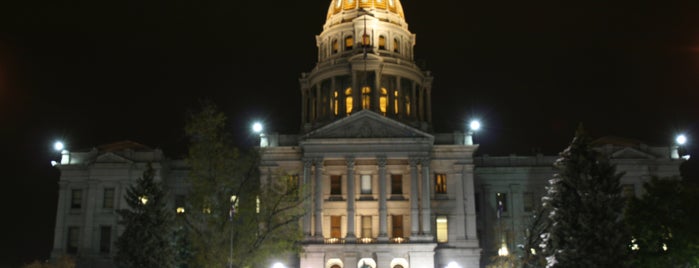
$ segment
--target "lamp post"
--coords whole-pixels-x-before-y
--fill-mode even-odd
[[[61,158],[60,162],[55,161],[51,161],[51,166],[55,166],[59,164],[70,164],[70,152],[66,149],[65,148],[65,144],[61,141],[55,141],[53,145],[54,150],[61,153]]]
[[[687,137],[683,134],[678,134],[675,139],[675,143],[672,147],[671,152],[671,158],[674,159],[678,159],[681,157],[679,151],[680,147],[681,146],[687,143]],[[687,156],[682,156],[682,158],[688,159],[689,158],[688,154]]]
[[[481,126],[480,122],[477,120],[472,120],[469,124],[467,133],[466,134],[464,142],[465,145],[473,145],[473,136],[477,130],[479,130]]]
[[[267,147],[269,144],[268,139],[266,135],[263,131],[264,130],[263,126],[260,122],[256,122],[252,124],[252,129],[254,133],[258,133],[260,138],[260,147]]]

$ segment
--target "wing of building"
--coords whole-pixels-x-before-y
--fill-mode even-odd
[[[306,213],[302,220],[304,253],[285,262],[287,267],[310,268],[350,268],[357,267],[390,268],[484,267],[504,244],[512,253],[522,241],[528,219],[544,191],[544,186],[553,175],[556,156],[474,156],[479,146],[472,143],[469,134],[460,131],[437,134],[432,127],[432,77],[429,71],[420,69],[413,60],[414,34],[410,32],[399,0],[331,0],[322,33],[316,36],[318,62],[312,70],[301,75],[300,82],[302,104],[300,134],[267,133],[261,137],[262,164],[260,168],[263,180],[273,179],[280,172],[297,175],[300,183],[309,187],[310,201],[305,204]],[[111,267],[113,244],[121,230],[114,210],[126,207],[123,198],[126,188],[140,177],[148,162],[153,162],[159,177],[174,191],[173,210],[186,191],[186,167],[181,160],[167,159],[161,151],[131,142],[122,142],[81,152],[66,152],[58,167],[61,171],[60,188],[52,256],[75,253],[85,267]],[[626,193],[640,195],[642,183],[652,176],[679,176],[679,166],[682,160],[671,157],[671,147],[652,147],[638,142],[608,138],[599,140],[597,144],[625,174],[622,180]]]

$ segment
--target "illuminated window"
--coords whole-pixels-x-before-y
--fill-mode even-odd
[[[341,216],[331,216],[331,228],[330,232],[331,238],[341,238]]]
[[[71,227],[68,227],[66,250],[68,254],[76,254],[78,250],[79,246],[79,227],[73,227],[75,226]]]
[[[362,108],[364,109],[368,109],[370,108],[371,92],[371,88],[367,86],[363,86],[362,89],[361,94],[362,92]]]
[[[334,54],[338,53],[339,49],[339,44],[337,40],[333,40],[332,43],[332,54]]]
[[[378,46],[380,50],[386,50],[386,41],[384,36],[379,36],[379,42]]]
[[[437,242],[440,243],[444,243],[448,242],[448,220],[446,216],[437,216],[436,219],[436,226]]]
[[[341,188],[341,176],[339,175],[332,175],[330,179],[331,179],[331,184],[330,182],[331,190],[330,194],[333,195],[341,195],[342,193]]]
[[[111,226],[101,226],[100,229],[100,253],[109,253],[111,249],[111,242],[112,230]]]
[[[361,227],[362,227],[361,232],[361,237],[364,238],[371,238],[372,236],[372,217],[370,216],[362,216],[361,219],[362,222]]]
[[[384,115],[385,115],[387,111],[388,99],[387,94],[388,96],[388,92],[386,88],[381,88],[381,94],[379,100],[379,104],[381,113]]]
[[[435,193],[440,194],[446,194],[447,186],[446,178],[447,180],[446,174],[438,173],[439,174],[435,174]]]
[[[394,113],[397,115],[399,112],[399,93],[397,89],[395,92],[394,90]]]
[[[398,53],[399,51],[399,47],[400,43],[399,43],[398,39],[394,39],[393,42],[393,52],[394,52]]]
[[[345,90],[345,100],[346,114],[351,114],[353,106],[352,88],[350,87]]]
[[[403,216],[401,215],[392,215],[392,234],[393,238],[404,237],[403,234]]]
[[[339,95],[338,91],[334,91],[333,94],[333,100],[331,104],[332,107],[330,108],[332,109],[335,116],[337,116],[339,113]]]
[[[73,189],[71,192],[71,209],[80,209],[82,205],[82,190],[80,189]]]
[[[523,208],[525,212],[529,212],[533,210],[534,206],[534,194],[530,192],[526,192],[524,193],[523,194]]]
[[[405,112],[408,117],[411,113],[411,104],[410,95],[406,94],[404,98],[405,100],[404,102],[405,106]]]
[[[500,192],[496,193],[496,205],[498,210],[502,212],[507,212],[507,194],[505,193]]]
[[[372,192],[372,185],[371,175],[361,175],[361,194],[371,194]]]
[[[293,196],[297,196],[298,195],[299,183],[299,175],[295,174],[291,175],[287,175],[286,181],[287,193]]]
[[[349,36],[345,38],[345,51],[351,50],[353,47],[354,41],[352,36]]]
[[[402,195],[402,175],[398,174],[396,175],[391,175],[391,194],[394,195]]]
[[[103,208],[106,209],[113,209],[114,207],[114,201],[115,189],[113,188],[105,188],[103,192]]]
[[[365,47],[370,47],[371,45],[371,36],[365,33],[365,34],[362,35],[362,45]]]

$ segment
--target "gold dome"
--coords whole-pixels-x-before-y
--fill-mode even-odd
[[[343,12],[347,12],[356,11],[360,9],[377,10],[381,10],[396,14],[402,19],[404,19],[404,15],[403,11],[402,6],[399,0],[332,0],[328,12],[327,17],[328,21],[333,15],[338,14]]]

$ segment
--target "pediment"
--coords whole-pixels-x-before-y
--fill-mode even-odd
[[[134,162],[126,158],[116,154],[112,152],[108,152],[98,156],[95,160],[95,163],[131,163]]]
[[[304,137],[305,139],[324,138],[425,138],[431,139],[435,138],[431,135],[392,119],[387,118],[372,111],[367,110],[363,110],[341,119],[309,133]]]
[[[655,157],[647,153],[634,148],[626,147],[614,152],[611,154],[611,158],[618,159],[654,159]]]

